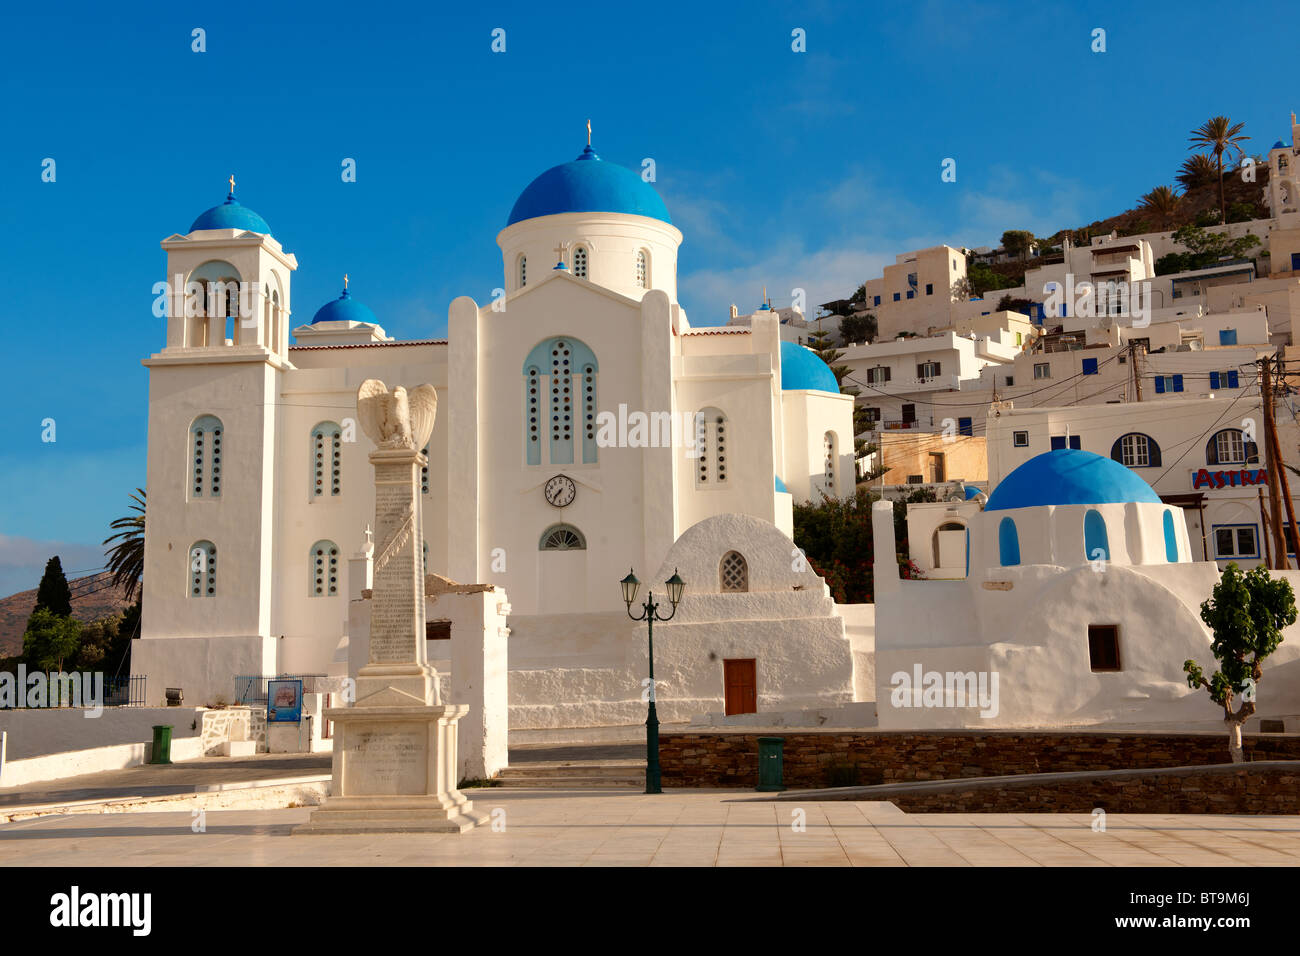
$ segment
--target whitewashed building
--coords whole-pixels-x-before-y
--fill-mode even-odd
[[[634,172],[600,158],[589,146],[577,159],[545,171],[522,192],[499,235],[503,296],[483,305],[465,296],[449,303],[447,339],[393,340],[351,288],[299,321],[291,294],[297,259],[276,240],[268,223],[232,195],[166,241],[166,335],[149,358],[148,500],[142,634],[132,653],[133,672],[148,675],[150,697],[173,685],[199,704],[232,697],[236,675],[340,673],[345,664],[349,596],[362,588],[348,577],[374,511],[370,449],[354,424],[357,387],[369,377],[408,387],[431,383],[440,397],[423,486],[426,568],[462,584],[489,584],[508,594],[511,715],[534,727],[633,722],[643,718],[644,627],[628,620],[617,583],[632,565],[644,581],[677,557],[691,566],[681,632],[726,631],[757,664],[757,700],[791,705],[851,698],[852,674],[843,627],[815,574],[791,570],[793,502],[854,492],[852,402],[814,352],[782,339],[776,318],[756,313],[749,328],[693,328],[677,297],[677,255],[683,238],[656,192]],[[665,720],[726,706],[724,645],[690,641],[675,654],[670,624],[662,634],[677,677],[659,685]],[[799,669],[800,654],[783,643],[801,630],[753,622],[815,619],[821,641],[843,641],[842,670]],[[778,683],[766,662],[790,659]],[[711,520],[715,535],[688,534]]]

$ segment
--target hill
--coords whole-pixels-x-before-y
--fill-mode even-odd
[[[129,605],[121,589],[112,587],[110,572],[101,572],[95,575],[69,580],[72,596],[73,617],[85,624],[124,610]],[[34,588],[0,599],[0,658],[17,656],[22,651],[22,636],[36,600],[37,589]]]

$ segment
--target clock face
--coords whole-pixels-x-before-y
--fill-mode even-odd
[[[545,496],[548,502],[557,507],[564,507],[568,505],[574,500],[576,493],[576,486],[572,479],[563,475],[557,475],[549,480],[545,486]]]

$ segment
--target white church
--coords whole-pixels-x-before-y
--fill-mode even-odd
[[[670,722],[703,713],[832,706],[855,699],[850,641],[823,582],[801,562],[791,539],[793,502],[854,493],[852,397],[840,394],[834,374],[812,351],[781,339],[776,313],[760,308],[749,327],[693,328],[677,298],[677,258],[683,237],[654,188],[632,171],[600,158],[589,145],[576,159],[546,170],[521,192],[498,239],[504,276],[500,294],[484,305],[462,295],[448,306],[448,339],[390,339],[378,317],[347,289],[295,327],[291,284],[298,260],[276,240],[268,223],[233,195],[166,240],[166,345],[142,363],[150,370],[143,631],[132,652],[132,672],[146,675],[151,704],[167,686],[182,688],[187,704],[232,700],[237,675],[346,675],[350,621],[366,594],[366,540],[374,505],[369,442],[355,425],[357,388],[368,377],[409,388],[431,383],[439,398],[423,485],[426,572],[499,592],[507,629],[511,729],[628,725],[644,720],[645,625],[629,621],[618,585],[630,566],[653,589],[677,568],[688,585],[676,619],[654,631],[660,715]],[[431,634],[431,660],[451,659],[433,648],[447,633]]]

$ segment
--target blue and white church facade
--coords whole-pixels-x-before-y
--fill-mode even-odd
[[[853,700],[850,644],[823,582],[799,560],[791,539],[793,502],[854,493],[852,397],[840,394],[832,371],[810,350],[782,340],[775,314],[759,309],[750,328],[693,328],[677,297],[677,257],[683,237],[653,187],[587,148],[578,158],[545,171],[522,192],[498,238],[504,275],[501,296],[485,304],[463,296],[449,303],[447,339],[393,340],[351,287],[295,327],[291,280],[299,264],[263,219],[233,196],[164,241],[168,303],[165,346],[143,361],[150,373],[143,631],[132,655],[132,671],[148,676],[150,698],[175,685],[197,704],[232,698],[236,675],[346,674],[349,620],[367,585],[365,543],[374,505],[368,442],[355,426],[357,387],[368,377],[409,388],[431,383],[440,398],[423,481],[426,570],[464,584],[487,584],[508,595],[511,725],[545,728],[631,724],[643,718],[644,628],[628,621],[617,584],[630,565],[648,583],[691,567],[679,620],[655,631],[661,714],[670,721],[724,706],[723,660],[756,658],[758,709],[811,707]]]

